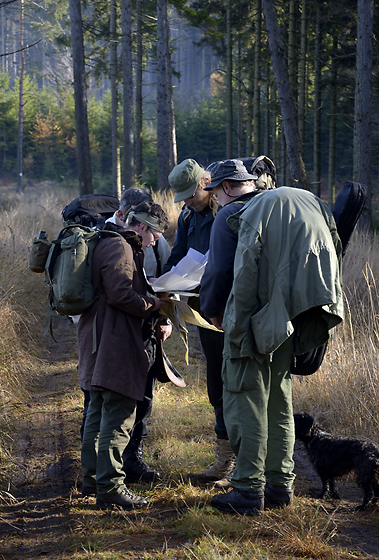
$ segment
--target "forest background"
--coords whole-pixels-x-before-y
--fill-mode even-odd
[[[1,45],[0,70],[0,180],[17,181],[19,193],[31,182],[49,179],[67,185],[79,181],[80,192],[112,192],[118,196],[123,186],[145,184],[155,190],[166,190],[168,172],[178,161],[191,156],[204,166],[216,160],[266,154],[277,164],[279,184],[295,184],[311,190],[332,204],[337,190],[345,181],[354,179],[367,185],[374,197],[374,227],[376,223],[375,198],[378,173],[378,76],[375,62],[378,56],[376,37],[378,7],[370,0],[345,0],[337,5],[317,0],[229,0],[175,1],[125,0],[44,0],[38,3],[27,0],[3,0],[0,4]],[[280,77],[276,54],[284,69],[284,78]],[[290,165],[295,153],[299,167]]]

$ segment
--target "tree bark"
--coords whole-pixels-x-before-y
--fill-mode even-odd
[[[289,3],[288,33],[288,64],[289,78],[291,93],[294,99],[296,99],[296,93],[297,87],[296,80],[297,76],[296,59],[296,0],[290,0]]]
[[[123,88],[123,159],[122,182],[126,189],[135,185],[134,154],[134,122],[133,107],[134,103],[133,96],[133,75],[132,52],[132,25],[131,0],[121,0],[122,39]]]
[[[295,104],[290,91],[289,76],[276,13],[274,0],[262,0],[262,3],[272,60],[277,86],[280,105],[282,113],[287,152],[292,180],[294,186],[306,189],[308,188],[304,163],[301,153],[296,117]]]
[[[119,132],[118,109],[118,80],[117,57],[118,38],[117,35],[117,0],[111,0],[110,11],[110,68],[111,90],[111,116],[112,154],[112,189],[114,196],[117,196],[120,200],[121,194],[120,160],[119,153]]]
[[[80,194],[89,194],[93,192],[89,137],[87,106],[87,100],[85,76],[85,66],[81,6],[79,0],[69,0],[69,8],[71,32],[74,84],[75,112],[77,153],[77,158],[79,185]]]
[[[228,0],[227,6],[226,37],[226,80],[227,78],[226,93],[227,97],[226,104],[226,158],[232,158],[232,142],[233,120],[233,106],[232,83],[232,39],[231,16],[231,0]]]
[[[256,157],[260,154],[261,138],[261,127],[260,116],[261,112],[260,101],[261,53],[262,44],[261,43],[262,15],[262,5],[261,0],[256,0],[255,30],[254,45],[254,90],[253,113],[253,153]]]
[[[142,162],[143,152],[142,148],[143,130],[143,114],[142,91],[143,65],[143,36],[142,13],[142,0],[136,0],[136,7],[137,22],[136,29],[136,108],[135,113],[136,117],[135,152],[135,162],[136,178],[140,181],[142,177]]]
[[[354,129],[354,180],[365,185],[368,192],[366,203],[358,227],[363,231],[371,231],[372,219],[371,196],[371,173],[372,141],[371,129],[372,107],[372,67],[373,45],[373,0],[358,0],[357,7],[358,18],[357,23],[356,75]]]
[[[23,46],[24,12],[24,0],[21,0],[20,9],[20,39],[19,43],[20,47],[20,62],[19,85],[19,106],[18,127],[17,150],[17,186],[16,193],[22,193],[24,189],[23,186],[23,128],[24,106],[24,93],[23,89],[24,81],[24,76],[25,60]]]
[[[247,103],[246,114],[246,156],[249,157],[253,155],[253,102],[253,85],[252,68],[247,71],[249,76],[248,81]]]
[[[168,8],[167,6],[166,17],[166,79],[167,95],[168,107],[169,129],[169,145],[170,169],[174,167],[177,163],[177,150],[176,135],[175,114],[172,79],[172,62],[171,57],[170,34],[170,26]]]
[[[329,126],[329,145],[328,168],[328,201],[330,208],[334,204],[335,196],[335,180],[336,146],[336,122],[337,100],[337,89],[338,85],[337,74],[337,67],[335,54],[337,50],[337,38],[333,37],[333,52],[331,64],[331,86],[330,103]]]
[[[303,157],[304,155],[304,139],[305,109],[306,105],[305,101],[306,97],[306,56],[307,34],[307,0],[302,0],[301,25],[301,40],[299,62],[299,84],[298,107],[298,119],[299,137]]]
[[[167,71],[167,37],[168,31],[167,27],[168,23],[168,0],[157,0],[157,180],[158,186],[161,192],[165,190],[168,184],[168,176],[171,170],[170,163],[170,140],[169,133],[170,127],[169,108]]]
[[[321,53],[320,7],[317,5],[316,12],[315,39],[314,62],[314,125],[313,148],[313,173],[314,191],[317,196],[320,196],[321,192],[321,63],[320,59]]]

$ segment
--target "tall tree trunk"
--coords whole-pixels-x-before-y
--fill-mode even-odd
[[[24,20],[24,0],[21,0],[20,9],[20,40],[19,40],[20,56],[19,91],[19,110],[18,127],[17,150],[17,193],[22,193],[24,189],[23,188],[23,134],[24,100],[24,93],[23,89],[24,81],[24,74],[25,60],[23,46]]]
[[[297,73],[296,62],[296,0],[289,0],[289,11],[288,34],[288,63],[289,79],[292,97],[296,100],[296,89],[297,91],[296,82]]]
[[[77,161],[78,168],[79,188],[80,194],[89,194],[93,192],[89,137],[85,72],[85,66],[81,6],[79,0],[69,0],[69,6],[71,33],[73,64],[74,86],[75,109]]]
[[[112,117],[111,121],[112,149],[112,193],[119,198],[121,197],[121,182],[119,148],[119,133],[118,110],[118,84],[117,53],[118,42],[117,31],[117,0],[111,0],[110,11],[110,68],[111,90],[111,101],[112,105],[111,109]]]
[[[272,60],[277,86],[283,121],[287,152],[291,175],[294,186],[306,189],[308,188],[304,163],[301,153],[297,126],[295,106],[293,98],[290,91],[289,78],[282,41],[275,8],[274,0],[262,0],[262,3]]]
[[[254,47],[254,92],[253,115],[253,154],[257,157],[261,151],[260,147],[261,145],[261,131],[260,112],[261,114],[260,99],[261,55],[261,47],[262,11],[262,5],[261,0],[256,0],[255,30]]]
[[[313,162],[313,173],[314,191],[317,196],[321,196],[321,59],[321,35],[320,12],[320,7],[317,5],[316,12],[315,41],[314,60],[314,117]]]
[[[171,170],[170,163],[170,139],[169,134],[170,126],[167,71],[167,50],[168,0],[157,0],[157,180],[159,191],[164,191],[168,184],[168,176]]]
[[[337,99],[337,89],[338,85],[337,74],[336,54],[337,50],[337,39],[334,35],[333,40],[333,54],[331,64],[331,88],[330,103],[329,126],[329,145],[328,168],[328,203],[331,208],[335,199],[335,180],[336,136],[336,121]]]
[[[233,120],[233,107],[232,84],[232,73],[233,69],[232,60],[232,38],[231,15],[231,0],[228,0],[227,6],[226,23],[226,64],[227,70],[226,75],[227,83],[226,92],[227,98],[226,105],[226,158],[232,158],[232,142]]]
[[[277,99],[277,92],[273,83],[272,88],[272,120],[272,149],[273,161],[278,170],[279,164],[279,113]]]
[[[304,132],[305,116],[306,83],[306,56],[307,34],[307,0],[302,0],[301,25],[301,41],[299,63],[299,84],[298,107],[298,123],[300,143],[303,156],[304,154],[304,145],[305,137]]]
[[[237,70],[237,93],[238,97],[237,110],[237,157],[242,157],[242,132],[243,128],[242,121],[242,90],[241,83],[242,85],[241,62],[241,37],[239,32],[237,38],[237,62],[236,66]]]
[[[137,34],[136,41],[136,109],[135,113],[136,117],[135,152],[135,162],[136,176],[138,180],[141,180],[142,174],[142,160],[143,154],[142,150],[143,124],[143,113],[142,90],[143,64],[143,37],[142,14],[142,4],[143,0],[136,0],[136,9],[137,21],[136,30]]]
[[[170,33],[170,26],[168,8],[167,6],[166,17],[166,27],[165,25],[166,33],[166,79],[167,95],[168,109],[169,127],[168,131],[169,135],[169,144],[170,166],[172,169],[177,163],[177,148],[176,137],[175,114],[172,79],[172,63],[171,56]]]
[[[126,189],[134,186],[135,181],[134,160],[134,126],[133,103],[133,75],[132,52],[132,23],[131,0],[121,0],[122,43],[123,84],[123,153],[122,182]]]
[[[373,45],[373,0],[358,0],[357,9],[358,16],[357,23],[356,75],[354,129],[354,180],[364,184],[368,191],[367,200],[359,224],[360,229],[364,231],[371,231],[372,218],[371,199],[371,173],[372,141],[371,125],[372,111],[372,67]]]
[[[252,128],[253,120],[253,86],[252,69],[249,67],[248,72],[249,77],[248,80],[247,104],[246,115],[246,156],[248,157],[252,156],[253,152],[252,148],[253,144],[253,126]]]

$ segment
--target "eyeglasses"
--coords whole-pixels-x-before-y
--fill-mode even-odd
[[[161,234],[160,232],[154,232],[154,230],[150,228],[149,229],[149,230],[153,236],[154,240],[155,241],[156,241],[160,238]]]

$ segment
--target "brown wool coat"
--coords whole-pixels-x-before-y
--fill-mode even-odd
[[[77,327],[79,360],[79,376],[81,388],[85,390],[108,389],[137,400],[143,400],[149,364],[142,337],[143,320],[148,318],[154,306],[154,298],[145,295],[147,286],[143,271],[143,254],[140,239],[135,233],[108,223],[107,228],[123,233],[123,238],[112,236],[101,238],[94,252],[93,261],[93,282],[96,293],[101,293],[100,299],[81,317]],[[93,331],[94,319],[96,323],[96,352],[92,354],[93,346]]]

